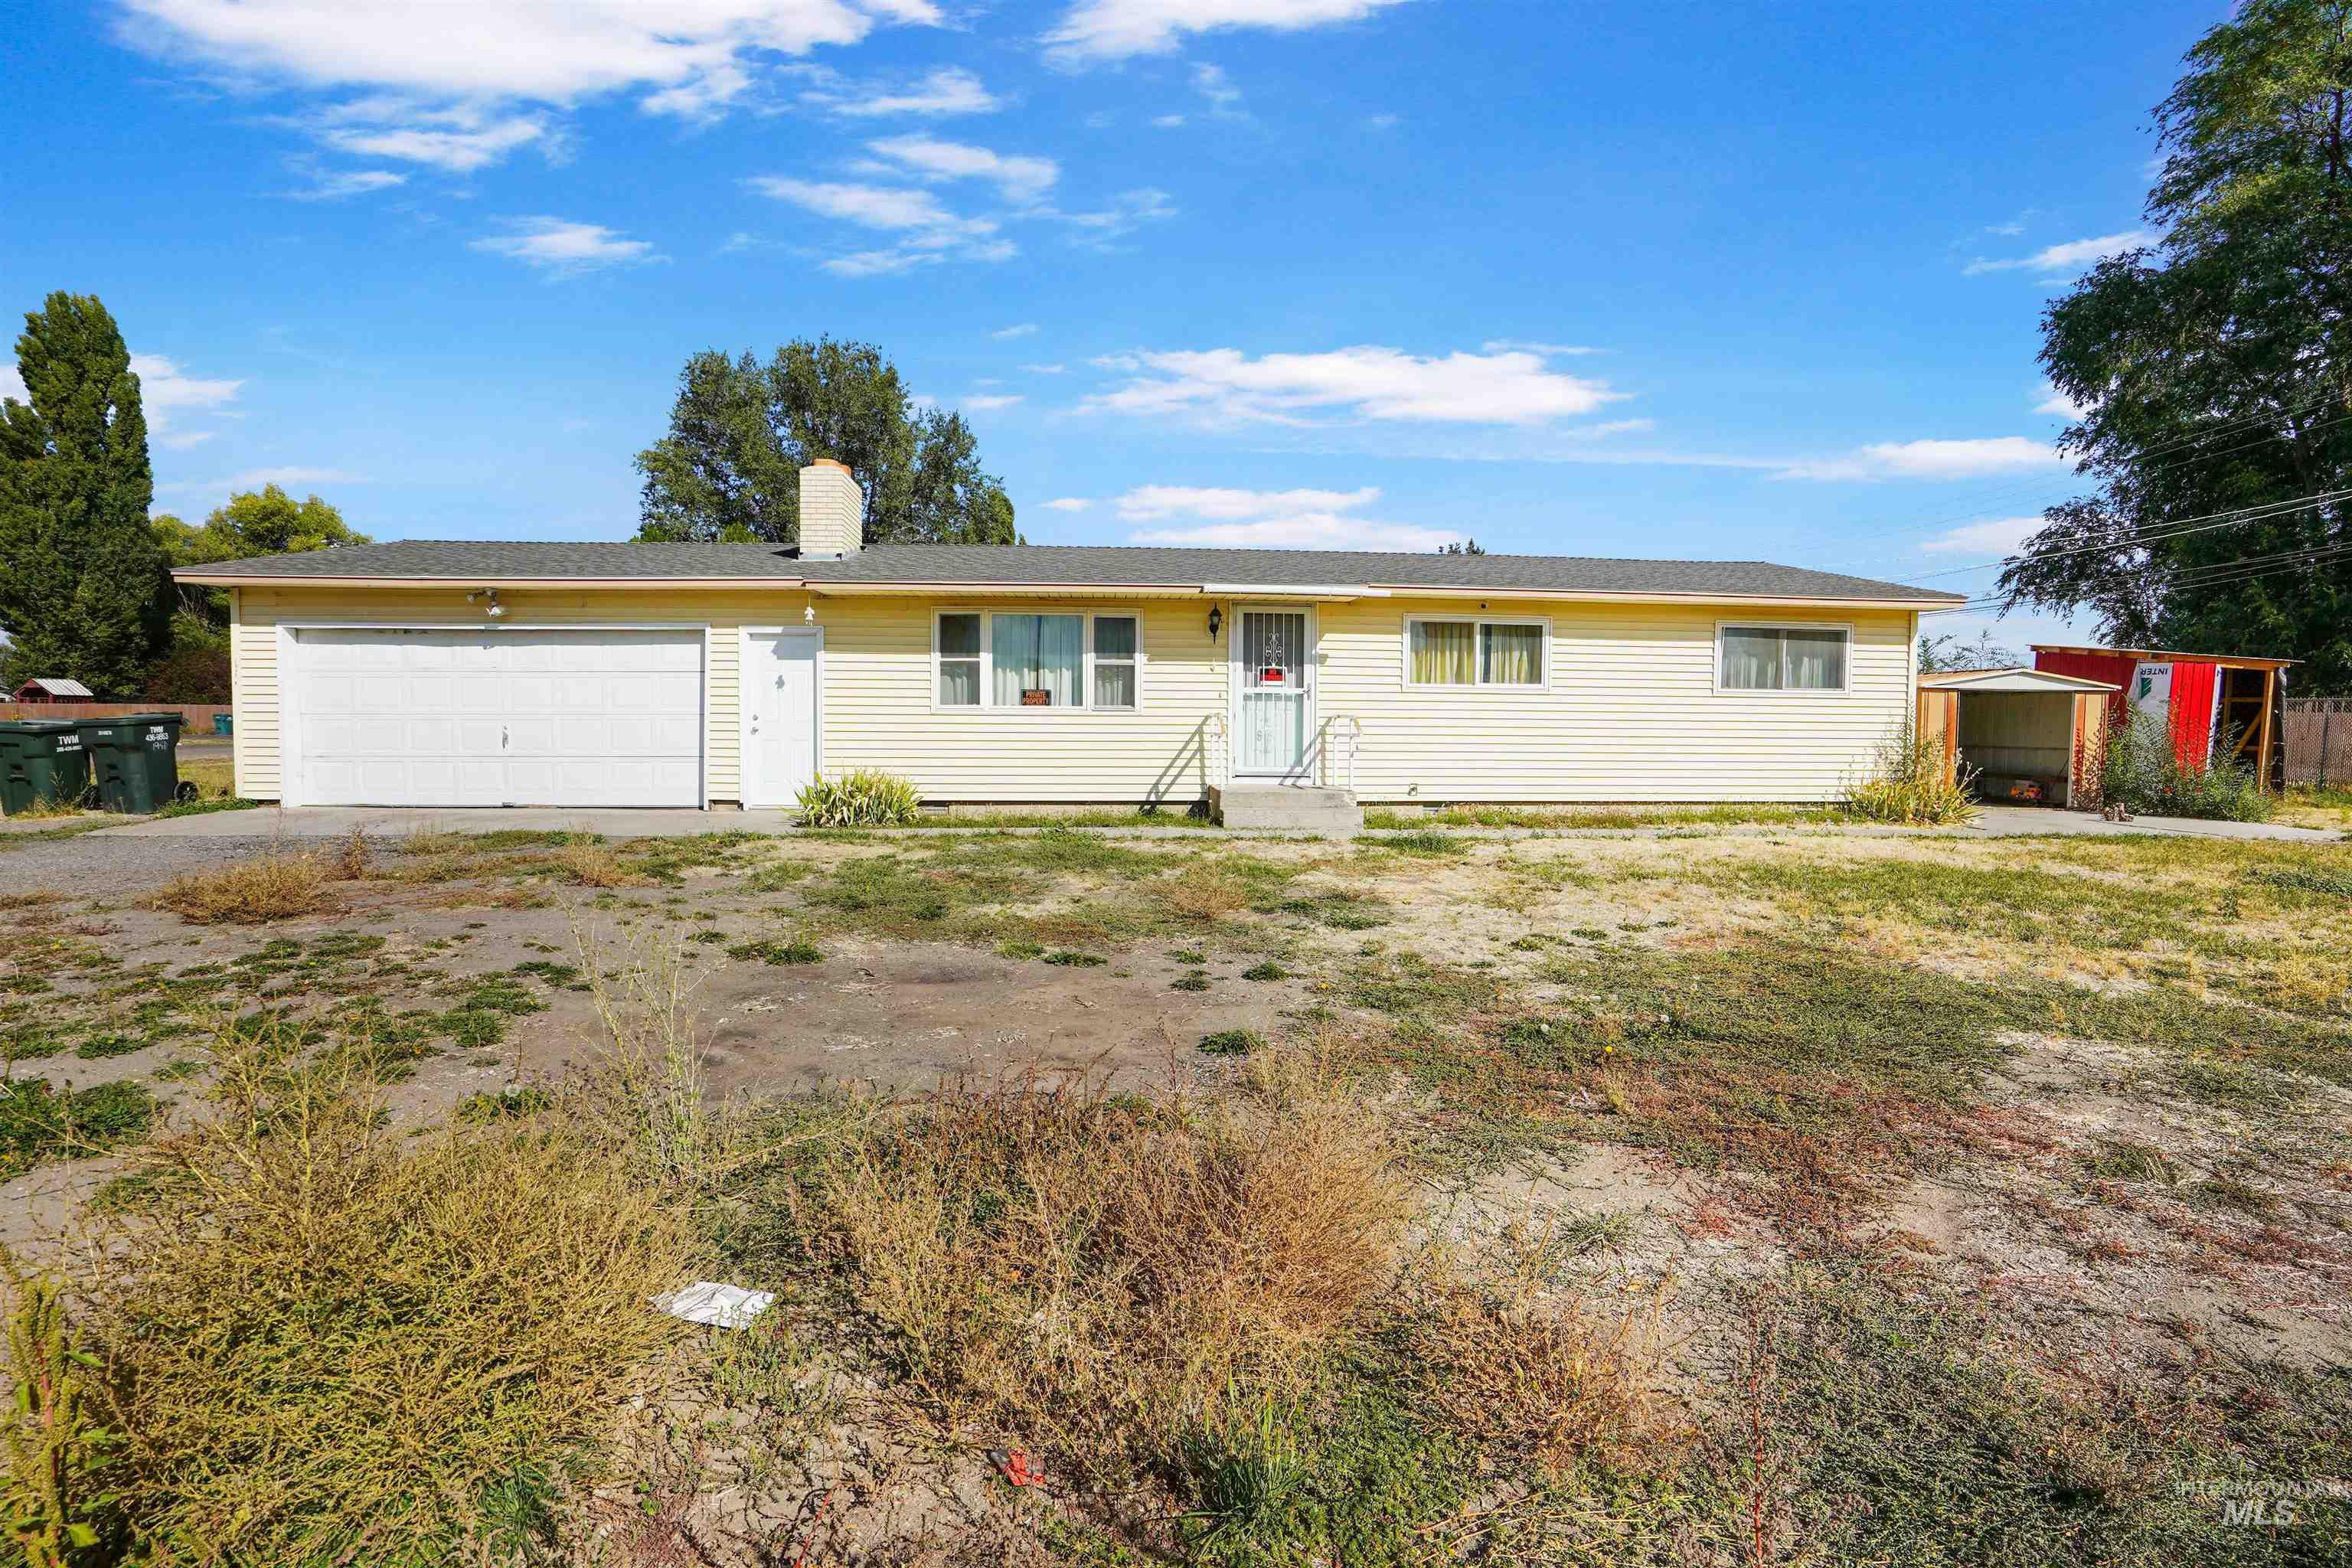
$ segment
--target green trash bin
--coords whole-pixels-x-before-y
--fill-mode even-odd
[[[88,790],[89,760],[78,722],[55,719],[0,721],[0,807],[12,816],[43,804],[77,805]]]
[[[103,720],[83,721],[79,724],[100,806],[110,812],[143,816],[173,802],[176,790],[176,739],[183,717],[168,713],[141,713]]]

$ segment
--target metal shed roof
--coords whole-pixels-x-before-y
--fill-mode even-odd
[[[1921,673],[1917,682],[1922,688],[1978,692],[2033,692],[2068,694],[2116,692],[2122,689],[2115,684],[2018,667],[2003,668]]]

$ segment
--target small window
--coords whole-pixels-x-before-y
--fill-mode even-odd
[[[1545,666],[1547,626],[1543,622],[1520,623],[1475,621],[1409,620],[1407,624],[1407,682],[1413,686],[1542,687],[1546,682]]]
[[[938,700],[941,706],[981,706],[982,698],[982,616],[977,613],[940,615],[938,618]]]
[[[1850,633],[1843,628],[1726,626],[1719,631],[1719,686],[1726,690],[1846,690]]]
[[[1093,706],[1098,709],[1130,710],[1139,706],[1137,621],[1131,616],[1097,616],[1094,619],[1094,648]]]

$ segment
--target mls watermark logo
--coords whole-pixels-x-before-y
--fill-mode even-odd
[[[2218,1507],[2224,1525],[2252,1528],[2282,1528],[2303,1523],[2308,1503],[2315,1500],[2352,1500],[2352,1482],[2339,1477],[2287,1479],[2210,1480],[2176,1483],[2176,1495]]]

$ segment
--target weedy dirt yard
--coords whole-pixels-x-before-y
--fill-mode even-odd
[[[143,843],[142,864],[76,867],[88,838],[11,853],[0,910],[0,1208],[15,1254],[10,1374],[26,1387],[5,1485],[30,1563],[2316,1563],[2352,1561],[2352,847],[2146,838],[1876,837],[1795,829],[1496,840],[1433,829],[1348,845],[1163,834],[884,832],[605,842],[582,833],[446,835],[318,847]],[[749,1329],[685,1328],[646,1303],[695,1279],[774,1293]]]

